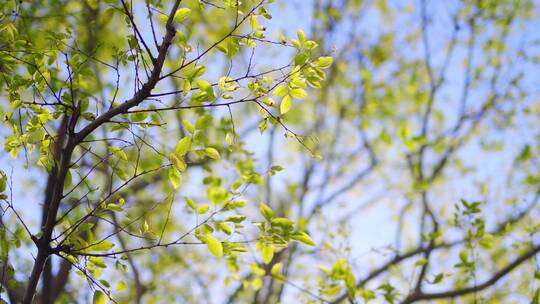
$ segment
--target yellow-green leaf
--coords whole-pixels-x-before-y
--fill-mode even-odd
[[[220,241],[209,235],[208,234],[205,238],[205,243],[206,243],[209,250],[212,254],[218,257],[221,257],[223,254],[223,247]]]
[[[291,97],[290,95],[286,95],[282,100],[280,106],[280,112],[282,115],[286,113],[290,110],[291,106],[292,106]]]
[[[174,188],[177,189],[179,186],[181,182],[181,174],[174,166],[169,168],[168,173],[169,180]]]
[[[111,242],[107,241],[102,241],[88,248],[88,250],[92,251],[96,251],[101,252],[107,251],[113,248],[114,246],[115,245]]]
[[[269,264],[273,258],[274,252],[273,246],[265,244],[262,248],[261,251],[262,258],[264,263],[267,264]]]
[[[277,263],[273,265],[270,272],[272,276],[279,280],[284,280],[284,276],[281,273],[282,267],[282,263]]]
[[[299,231],[300,232],[297,232],[292,235],[291,236],[292,239],[303,243],[310,246],[315,246],[315,243],[307,233]]]
[[[251,15],[250,18],[250,25],[252,29],[253,31],[254,29],[254,31],[258,29],[258,25],[257,16],[255,15]]]
[[[168,20],[168,16],[164,14],[160,14],[158,17],[158,20],[162,23],[166,23]]]
[[[186,170],[187,166],[183,158],[179,157],[176,155],[172,153],[169,156],[169,158],[171,162],[176,169],[181,172],[183,172]]]
[[[207,204],[203,204],[198,207],[197,206],[196,213],[198,214],[202,214],[206,213],[209,209],[210,206]]]
[[[125,282],[121,281],[119,281],[116,285],[115,287],[116,291],[122,291],[124,290],[126,286]]]
[[[302,30],[298,30],[297,33],[298,38],[301,43],[303,44],[305,42],[306,38],[305,39],[305,34]]]
[[[274,96],[279,97],[287,95],[288,89],[287,87],[283,85],[278,85],[280,86],[276,87],[273,93]]]
[[[174,21],[176,22],[180,22],[184,20],[191,12],[191,9],[187,8],[181,8],[177,10],[174,16]]]
[[[189,150],[191,146],[191,138],[187,136],[178,141],[178,142],[175,147],[174,152],[176,155],[180,156],[184,156]]]
[[[104,304],[108,303],[108,301],[105,295],[102,291],[96,290],[93,295],[93,298],[92,303],[95,304]]]
[[[267,204],[263,203],[261,203],[260,206],[260,212],[266,220],[270,221],[273,215],[273,211],[272,210]]]
[[[187,204],[192,210],[196,210],[197,207],[195,202],[190,198],[186,196],[187,197],[184,197],[185,200]]]
[[[333,58],[328,56],[326,57],[320,57],[313,63],[319,67],[323,69],[329,68],[331,66],[333,62]]]
[[[228,235],[230,235],[232,231],[230,226],[225,222],[217,222],[217,227],[222,231]]]
[[[120,149],[116,147],[110,147],[111,152],[116,156],[121,159],[125,161],[127,161],[127,156],[125,152]]]
[[[190,121],[186,120],[183,120],[182,123],[183,126],[186,130],[187,131],[192,134],[193,132],[194,134],[195,129],[193,125]]]
[[[307,97],[307,93],[304,89],[298,88],[296,89],[294,89],[289,92],[292,97],[298,99],[305,99],[303,98]]]
[[[204,149],[207,156],[211,158],[216,160],[220,159],[220,155],[218,151],[214,148],[208,147]]]
[[[267,98],[262,99],[263,103],[266,105],[271,107],[274,106],[275,103],[273,99],[269,97],[265,97]]]
[[[234,141],[233,140],[233,135],[232,135],[229,133],[227,133],[225,137],[225,140],[228,145],[232,145]]]

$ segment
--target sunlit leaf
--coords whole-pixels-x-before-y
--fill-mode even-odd
[[[282,115],[286,113],[291,109],[292,103],[291,97],[290,95],[286,95],[282,100],[280,106],[280,112]]]
[[[213,255],[219,257],[223,256],[223,247],[220,241],[209,235],[207,235],[204,240],[205,244],[206,243],[209,250]]]
[[[173,20],[176,22],[181,22],[191,13],[191,9],[187,8],[179,8],[176,12]]]

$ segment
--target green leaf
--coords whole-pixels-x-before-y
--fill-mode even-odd
[[[260,206],[260,212],[263,217],[268,221],[270,221],[273,215],[273,211],[272,210],[267,204],[263,203],[261,203]]]
[[[424,258],[419,260],[415,263],[415,266],[422,266],[428,263],[428,260]]]
[[[307,97],[307,93],[304,89],[298,88],[296,89],[294,89],[289,92],[292,97],[298,99],[305,99],[303,98]]]
[[[181,182],[181,175],[179,171],[173,166],[168,169],[168,174],[169,180],[174,188],[175,189],[177,189],[179,186]]]
[[[190,121],[186,120],[183,120],[182,123],[183,127],[187,130],[186,131],[192,134],[194,133],[195,129],[193,125]]]
[[[172,153],[169,155],[169,159],[173,165],[179,172],[183,172],[186,170],[187,166],[183,158],[179,157],[176,155]]]
[[[308,61],[309,57],[310,57],[308,52],[299,52],[294,58],[294,62],[296,66],[298,66],[302,65]]]
[[[227,132],[225,138],[225,140],[228,145],[232,145],[234,143],[233,136],[234,135],[230,135],[232,134]]]
[[[302,44],[306,41],[305,34],[302,30],[298,30],[297,33],[297,35],[299,40]]]
[[[286,95],[282,100],[280,106],[280,111],[281,115],[282,115],[288,112],[290,109],[292,105],[291,97],[290,95]]]
[[[444,277],[444,273],[440,273],[436,275],[432,283],[432,284],[436,284],[440,283],[443,279]]]
[[[200,80],[195,81],[195,83],[200,90],[208,93],[212,95],[214,94],[212,85],[207,81],[202,79]]]
[[[93,298],[92,303],[95,304],[104,304],[108,303],[108,301],[105,295],[102,291],[96,290],[93,295]]]
[[[189,150],[191,146],[191,138],[188,136],[187,136],[178,141],[178,142],[175,147],[174,152],[176,155],[180,156],[184,156]]]
[[[210,206],[207,204],[203,204],[198,207],[197,206],[196,213],[199,214],[203,214],[207,212],[209,210]]]
[[[186,196],[187,197],[184,197],[185,200],[187,204],[192,210],[196,210],[197,207],[195,202],[190,198]]]
[[[251,15],[250,18],[250,25],[252,29],[253,31],[254,29],[254,31],[258,29],[259,25],[258,26],[257,16],[255,15]]]
[[[217,222],[217,228],[222,231],[228,235],[230,235],[232,231],[230,225],[225,222]]]
[[[292,235],[291,234],[291,239],[295,240],[310,246],[315,246],[315,243],[307,233],[299,231],[300,232],[297,232]]]
[[[274,106],[275,103],[273,99],[269,97],[265,97],[267,98],[263,98],[262,100],[264,104],[271,107]]]
[[[120,149],[116,147],[110,147],[111,152],[116,156],[121,159],[125,161],[129,160],[128,159],[126,153]]]
[[[285,278],[281,273],[282,267],[282,263],[277,263],[273,265],[270,272],[272,276],[279,280],[284,280]]]
[[[191,9],[187,8],[181,8],[177,10],[174,16],[174,19],[172,19],[176,22],[181,22],[191,13]]]
[[[204,115],[200,117],[196,120],[195,127],[197,129],[206,129],[212,122],[212,116],[208,115]]]
[[[287,95],[288,89],[287,87],[283,85],[280,85],[274,89],[273,94],[274,96],[279,97]]]
[[[199,65],[195,67],[194,67],[189,74],[189,76],[187,76],[191,79],[194,79],[199,77],[203,75],[205,73],[206,69],[207,68],[203,65]]]
[[[161,23],[165,24],[168,20],[168,16],[165,14],[159,14],[158,19]]]
[[[332,65],[333,61],[333,58],[328,56],[329,57],[320,57],[314,62],[317,67],[324,69],[328,68]]]
[[[185,96],[190,92],[191,88],[191,84],[190,80],[185,80],[183,84],[182,91],[183,95]]]
[[[0,170],[0,192],[1,192],[5,191],[7,184],[7,176],[4,172]]]
[[[274,255],[274,250],[272,245],[267,244],[263,245],[263,246],[261,250],[261,254],[263,261],[265,264],[269,264],[271,261]]]
[[[223,247],[221,242],[213,237],[209,235],[207,235],[204,240],[204,241],[207,245],[210,252],[215,256],[219,257],[223,256]]]
[[[271,220],[271,224],[277,226],[287,229],[292,228],[293,224],[293,222],[289,219],[282,217],[276,217],[278,218],[274,218]]]
[[[114,246],[115,245],[111,242],[107,241],[102,241],[88,248],[88,250],[92,251],[101,252],[107,251],[113,248]]]
[[[120,212],[123,211],[122,207],[117,204],[111,203],[110,203],[106,205],[106,209],[116,212]]]
[[[220,159],[220,155],[218,151],[214,148],[208,147],[206,148],[205,149],[205,154],[209,157],[216,160]]]
[[[124,281],[119,281],[116,285],[115,287],[116,291],[123,291],[126,287],[126,285]]]
[[[246,216],[240,215],[236,215],[228,217],[225,221],[229,222],[238,223],[239,223],[243,222],[246,218]]]

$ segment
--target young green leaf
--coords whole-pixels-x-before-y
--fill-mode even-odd
[[[178,171],[183,172],[186,170],[187,166],[183,158],[179,157],[176,155],[172,153],[169,155],[169,159],[173,165]]]
[[[205,244],[206,243],[209,250],[214,256],[221,257],[223,254],[223,247],[220,241],[216,239],[210,235],[207,235],[204,240]]]
[[[189,150],[191,146],[191,138],[188,136],[187,136],[178,141],[178,142],[175,147],[174,152],[176,155],[180,156],[184,156]]]
[[[298,88],[290,91],[290,95],[294,98],[299,99],[305,99],[303,98],[307,97],[307,93],[304,89]]]
[[[306,41],[305,34],[302,30],[298,30],[297,33],[297,35],[299,40],[302,44]]]
[[[421,259],[415,262],[415,266],[422,266],[428,263],[428,260],[424,258]]]
[[[262,259],[265,264],[269,264],[271,261],[274,255],[274,250],[272,245],[264,244],[261,250],[261,253]]]
[[[191,9],[187,8],[181,8],[177,10],[174,16],[174,19],[172,19],[176,22],[181,22],[191,13]]]
[[[205,149],[205,154],[209,157],[216,160],[220,159],[220,155],[218,151],[214,148],[208,147],[206,148]]]
[[[262,100],[264,104],[271,107],[274,106],[275,103],[273,99],[269,97],[265,97],[267,98],[263,98]]]
[[[121,281],[119,281],[117,282],[115,287],[116,291],[123,291],[126,287],[126,286],[125,282]]]
[[[230,134],[232,133],[227,133],[225,137],[225,140],[228,145],[232,145],[234,143],[234,139],[233,136],[235,136]]]
[[[332,65],[333,61],[333,58],[328,56],[329,57],[320,57],[314,62],[317,67],[324,69],[328,68]]]
[[[92,303],[95,304],[104,304],[108,303],[108,301],[105,295],[102,291],[96,290],[93,295]]]
[[[209,210],[210,206],[207,204],[203,204],[198,207],[197,206],[196,213],[199,214],[203,214],[207,212]]]
[[[194,133],[195,129],[193,125],[190,121],[186,120],[183,120],[182,123],[183,126],[186,131],[192,134]]]
[[[291,239],[295,240],[310,246],[315,246],[315,243],[307,233],[299,231],[300,232],[297,232],[292,235],[291,234]]]
[[[261,203],[260,206],[260,212],[263,217],[268,221],[270,221],[273,216],[273,212],[271,208],[266,204],[265,203]]]
[[[280,106],[280,111],[281,115],[282,115],[288,112],[290,109],[292,105],[291,97],[290,95],[286,95],[282,100]]]
[[[186,196],[187,197],[184,197],[185,200],[187,205],[193,210],[196,210],[197,207],[195,202],[190,198]]]
[[[126,153],[122,150],[116,147],[110,147],[111,152],[116,156],[121,159],[125,161],[129,160],[128,159]]]
[[[165,14],[159,14],[158,19],[161,23],[165,24],[168,20],[168,16]]]
[[[280,85],[274,89],[273,94],[274,96],[279,97],[287,95],[288,89],[287,87],[283,85]]]
[[[277,263],[273,265],[270,272],[272,276],[279,280],[283,280],[286,278],[281,274],[282,266],[283,266],[282,263]]]
[[[107,251],[113,248],[114,247],[114,243],[107,241],[102,241],[88,248],[88,250],[92,251],[103,252]]]
[[[179,186],[181,182],[181,175],[179,171],[173,166],[168,169],[168,174],[169,180],[174,188],[175,189],[177,189]]]

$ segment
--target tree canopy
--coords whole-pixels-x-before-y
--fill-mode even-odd
[[[540,303],[539,223],[540,173],[540,71],[540,4],[533,0],[395,0],[297,0],[84,0],[0,1],[0,140],[6,153],[0,154],[0,303],[440,303]]]

